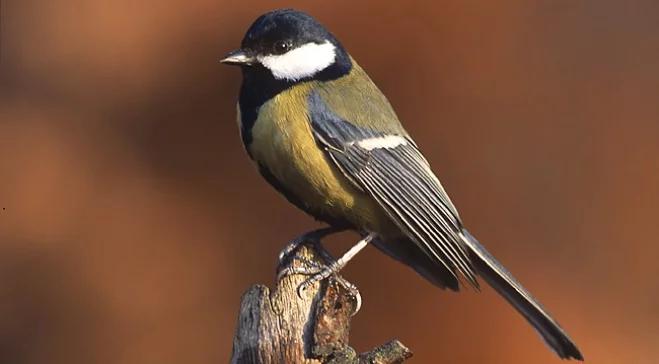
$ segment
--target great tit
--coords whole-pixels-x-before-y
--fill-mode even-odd
[[[238,106],[238,121],[244,146],[264,178],[296,206],[317,219],[328,223],[330,227],[309,233],[294,241],[284,251],[284,256],[307,238],[318,239],[339,230],[350,229],[359,232],[363,238],[341,258],[314,278],[318,280],[339,269],[369,242],[388,255],[409,266],[436,286],[457,291],[464,284],[478,288],[477,276],[481,277],[522,314],[560,358],[583,360],[582,354],[566,333],[531,294],[465,229],[455,207],[416,144],[402,126],[388,100],[332,33],[309,15],[291,8],[269,12],[259,17],[249,28],[238,50],[229,53],[221,62],[242,67],[242,77]]]

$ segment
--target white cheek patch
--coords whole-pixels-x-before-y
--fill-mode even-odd
[[[336,56],[335,47],[331,42],[327,41],[321,44],[308,43],[280,55],[271,55],[258,57],[258,61],[272,72],[273,76],[277,79],[283,79],[291,81],[295,81],[312,76],[334,63]]]
[[[402,145],[407,145],[407,140],[401,136],[391,135],[386,135],[386,136],[370,138],[361,140],[356,143],[360,147],[370,151],[376,149],[384,148],[389,149],[395,148]]]

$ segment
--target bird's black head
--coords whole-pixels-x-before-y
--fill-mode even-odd
[[[308,14],[291,9],[282,9],[267,13],[259,17],[249,28],[242,42],[240,49],[232,52],[221,61],[224,63],[242,66],[245,76],[256,75],[285,83],[294,83],[310,79],[332,79],[337,78],[349,72],[352,66],[349,56],[338,40],[315,19]]]

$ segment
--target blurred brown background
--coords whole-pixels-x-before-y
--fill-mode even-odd
[[[659,3],[655,1],[570,1],[262,2],[206,0],[129,1],[71,0],[3,0],[1,17],[0,198],[0,363],[227,363],[241,293],[254,282],[273,282],[276,255],[289,238],[318,225],[284,201],[259,177],[242,150],[235,121],[235,103],[240,81],[239,70],[219,65],[218,58],[238,45],[245,30],[258,15],[275,7],[293,6],[313,13],[337,35],[383,89],[441,177],[469,227],[559,319],[580,346],[589,363],[655,363],[659,354],[659,222]],[[344,274],[360,287],[366,305],[354,321],[352,341],[362,351],[396,336],[415,350],[415,363],[554,363],[558,361],[521,318],[489,289],[457,295],[436,290],[410,271],[371,248],[349,265]],[[343,235],[330,244],[336,253],[348,246],[355,235]]]

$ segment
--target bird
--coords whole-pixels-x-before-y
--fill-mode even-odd
[[[279,259],[284,258],[307,240],[317,241],[338,231],[353,230],[362,238],[341,257],[312,277],[308,282],[321,280],[336,272],[367,245],[371,244],[389,256],[413,269],[432,284],[441,288],[457,291],[464,285],[479,290],[479,276],[513,306],[537,331],[552,350],[562,359],[584,360],[575,343],[547,311],[479,242],[464,226],[456,208],[417,145],[402,125],[389,101],[336,37],[311,15],[294,9],[276,9],[261,15],[249,27],[238,49],[228,53],[220,62],[241,67],[242,78],[237,108],[240,135],[245,149],[263,177],[292,204],[328,226],[302,235],[285,247]]]

